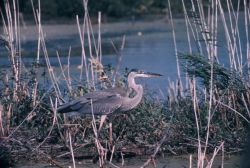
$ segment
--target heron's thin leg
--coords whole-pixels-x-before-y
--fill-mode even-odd
[[[113,140],[112,133],[112,129],[113,131],[112,126],[112,122],[109,122],[109,142],[111,147],[112,145]]]
[[[103,115],[101,116],[100,125],[98,131],[99,132],[100,132],[104,122],[105,122],[107,115]]]

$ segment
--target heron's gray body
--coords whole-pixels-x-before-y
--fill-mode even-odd
[[[91,92],[79,97],[72,101],[68,103],[66,103],[61,106],[59,106],[58,111],[60,113],[77,112],[81,114],[82,115],[90,114],[99,115],[107,115],[114,112],[119,111],[121,112],[128,111],[136,107],[140,102],[142,98],[143,94],[143,88],[140,84],[136,84],[134,79],[137,77],[146,77],[161,76],[158,74],[154,74],[150,73],[147,74],[143,72],[139,71],[140,72],[130,72],[128,78],[128,88],[118,88],[120,87],[111,88],[103,90]],[[136,92],[134,96],[130,96],[132,92]]]

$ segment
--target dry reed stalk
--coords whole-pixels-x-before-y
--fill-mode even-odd
[[[82,50],[82,56],[80,68],[80,72],[79,81],[82,81],[83,73],[83,66],[85,69],[85,74],[87,82],[88,89],[94,88],[95,90],[95,81],[97,80],[97,76],[95,71],[94,70],[94,65],[93,65],[91,60],[97,60],[101,63],[101,53],[102,55],[101,46],[101,15],[99,12],[98,19],[98,36],[97,45],[96,43],[90,17],[88,11],[88,2],[87,0],[83,0],[84,10],[84,19],[82,27],[82,30],[80,25],[78,16],[76,17],[78,29]],[[90,64],[87,63],[87,58],[85,47],[85,32],[86,34],[90,60]],[[94,47],[95,51],[95,55],[94,57],[93,51],[92,51]]]
[[[195,116],[195,120],[197,133],[198,149],[198,160],[197,167],[201,167],[201,166],[203,163],[202,146],[201,143],[200,131],[200,127],[198,113],[198,103],[197,105],[198,100],[196,92],[197,91],[196,88],[196,82],[195,78],[192,80],[190,80],[190,84],[189,84],[191,92],[192,99],[193,103],[193,107]]]
[[[126,36],[123,36],[122,38],[122,42],[120,47],[118,50],[117,48],[112,40],[111,39],[111,43],[116,54],[117,58],[117,64],[113,74],[111,78],[112,80],[112,87],[114,87],[116,83],[116,80],[117,74],[119,71],[121,65],[122,59],[122,51],[123,51],[125,46]]]
[[[37,50],[37,56],[36,60],[35,69],[34,68],[36,76],[34,80],[35,82],[34,81],[34,86],[32,90],[32,93],[33,107],[35,107],[37,102],[38,97],[37,99],[38,86],[37,73],[39,67],[40,59],[41,40],[41,26],[42,25],[38,24],[38,20],[41,20],[41,15],[36,15],[35,6],[34,8],[33,0],[30,0],[31,4],[34,17],[36,25],[38,31],[38,35]],[[41,11],[40,5],[40,1],[38,1],[38,10]],[[39,17],[38,19],[36,18]]]
[[[82,81],[83,71],[83,66],[85,69],[85,73],[88,89],[90,89],[89,80],[89,76],[87,62],[86,57],[84,38],[85,26],[85,22],[86,22],[84,18],[83,28],[83,32],[81,31],[78,15],[76,17],[77,23],[80,39],[82,51],[81,58],[80,73],[79,80]]]
[[[245,24],[246,40],[246,49],[247,51],[246,56],[247,60],[250,60],[250,45],[249,38],[250,40],[249,35],[249,29],[248,29],[250,21],[250,2],[248,8],[247,6],[247,2],[248,1],[244,0],[244,15],[245,19],[244,17]],[[250,71],[249,73],[250,65],[250,61],[247,61],[248,72],[249,78],[250,76]]]
[[[202,39],[200,37],[199,29],[197,25],[198,24],[200,24],[200,22],[199,18],[195,18],[194,16],[193,22],[196,24],[193,24],[194,28],[192,30],[194,29],[194,33],[196,34],[192,35],[195,37],[198,50],[201,55],[203,55],[203,49],[201,43],[202,42],[198,39]],[[197,14],[196,13],[195,3],[194,0],[191,0],[192,8],[192,9],[193,14]]]
[[[221,164],[221,168],[224,168],[224,164],[225,154],[224,146],[223,144],[221,151],[222,151]]]
[[[229,109],[239,116],[243,119],[248,123],[250,124],[250,121],[243,115],[235,109],[231,107],[231,106],[224,103],[220,101],[216,100],[217,103]]]
[[[178,79],[177,83],[179,83],[179,87],[178,87],[180,91],[180,95],[182,98],[183,94],[183,86],[181,78],[180,63],[179,65],[178,51],[176,41],[175,30],[173,21],[171,7],[170,0],[168,0],[168,2],[169,14],[171,23],[172,31],[174,45],[175,51],[176,61],[177,71]]]
[[[207,129],[206,138],[205,145],[203,153],[203,156],[205,157],[207,151],[207,147],[210,133],[210,126],[212,118],[212,114],[211,116],[212,110],[213,98],[214,94],[213,96],[214,90],[213,84],[214,78],[213,80],[214,74],[213,66],[214,64],[214,57],[212,57],[211,60],[210,78],[210,82],[209,97],[208,113],[207,118]],[[202,168],[204,164],[204,162],[202,162]],[[203,158],[201,159],[204,161],[204,158]]]
[[[203,7],[202,3],[199,1],[197,1],[200,22],[199,27],[200,25],[200,30],[205,31],[205,33],[202,33],[202,36],[205,41],[206,50],[209,58],[211,67],[210,68],[210,74],[209,93],[208,107],[207,122],[207,130],[205,140],[205,145],[202,150],[202,148],[200,142],[200,138],[202,138],[198,136],[198,140],[199,144],[198,149],[198,160],[197,167],[203,168],[205,165],[205,157],[207,152],[208,142],[209,137],[210,133],[211,115],[213,100],[213,92],[214,94],[213,87],[213,82],[214,72],[213,68],[214,62],[214,57],[213,52],[210,51],[214,50],[211,48],[214,46],[210,45],[210,44],[208,40],[212,38],[210,36],[207,32],[206,34],[206,31],[209,31],[206,25],[205,18],[204,14]],[[197,108],[197,102],[196,104],[197,97],[195,94],[197,92],[194,92],[194,112]],[[196,126],[197,124],[198,126],[198,122],[197,115],[196,117]],[[197,126],[197,132],[199,132],[199,127]],[[195,116],[196,115],[198,114],[195,112]],[[214,20],[213,18],[212,16],[212,20]]]
[[[243,71],[243,64],[244,66],[242,59],[243,61],[242,44],[238,25],[239,15],[239,11],[237,8],[237,13],[231,11],[235,9],[233,9],[231,0],[227,0],[227,5],[229,13],[229,23],[230,25],[227,24],[225,14],[220,1],[218,0],[218,6],[224,29],[226,38],[228,51],[230,63],[230,67],[235,70],[239,71],[242,75]],[[249,42],[246,42],[246,48],[249,44]],[[233,22],[235,22],[234,26],[233,23]],[[248,32],[248,30],[245,31]]]
[[[109,158],[109,163],[112,163],[113,158],[115,150],[115,145],[113,145],[112,148],[110,159]]]
[[[41,13],[40,4],[40,0],[38,2],[39,8],[36,10],[35,10],[33,5],[32,5],[35,18],[36,18],[36,24],[38,28],[39,38],[38,38],[41,44],[41,47],[43,51],[46,64],[48,69],[48,73],[55,91],[57,99],[60,100],[61,94],[57,79],[56,78],[53,68],[50,63],[50,62],[47,50],[46,45],[44,34],[41,22]],[[38,59],[39,57],[39,53],[37,57]],[[38,53],[40,52],[38,51],[37,51]],[[39,47],[38,49],[40,49]]]
[[[94,68],[96,66],[95,64],[96,60],[101,63],[102,52],[101,45],[101,13],[98,14],[98,36],[97,45],[95,39],[93,30],[90,18],[88,11],[88,2],[87,0],[83,0],[84,14],[83,24],[81,26],[78,15],[76,15],[76,21],[80,40],[82,52],[81,50],[81,62],[78,68],[80,70],[79,79],[80,84],[83,80],[84,72],[88,90],[93,89],[95,89],[95,83],[97,80],[97,73]],[[72,88],[70,74],[70,57],[71,47],[70,49],[68,59],[68,77],[67,79],[65,74],[63,78],[69,80],[67,81],[66,81],[68,89],[72,94]],[[89,53],[87,54],[86,46],[84,45],[87,45]],[[90,58],[88,63],[87,58],[88,54]],[[95,50],[95,57],[93,51],[93,47]],[[83,91],[80,91],[81,95],[83,94]],[[50,71],[50,68],[48,64],[48,68]],[[87,43],[85,42],[87,39]],[[55,83],[54,80],[53,83]],[[60,60],[59,63],[60,65]]]
[[[5,130],[3,124],[3,115],[4,117],[3,111],[3,107],[0,103],[0,137],[4,136],[5,134]]]
[[[33,103],[32,104],[33,108],[36,104],[37,102],[38,104],[37,100],[38,96],[37,98],[38,94],[37,95],[38,91],[38,81],[36,77],[34,80],[34,86],[32,90],[32,101]]]
[[[16,9],[16,1],[14,0],[12,1],[13,11],[12,9],[9,0],[7,0],[4,4],[5,6],[6,20],[4,19],[2,11],[1,13],[3,20],[4,25],[3,29],[7,36],[7,47],[9,54],[9,59],[11,62],[12,74],[14,78],[13,101],[18,101],[21,90],[20,88],[21,64],[21,55],[20,40],[20,36],[19,23],[18,18],[19,20],[19,12],[17,7]]]
[[[40,57],[41,45],[42,29],[41,24],[37,23],[40,21],[41,21],[41,15],[39,11],[41,11],[41,5],[40,0],[38,2],[38,9],[35,9],[34,5],[33,0],[30,0],[33,13],[34,18],[36,25],[38,33],[37,48],[37,52],[36,63],[39,64],[40,62]]]
[[[99,132],[96,125],[96,121],[94,113],[92,100],[91,99],[91,104],[92,120],[92,129],[94,133],[95,137],[95,144],[98,152],[99,162],[99,166],[102,167],[104,166],[106,158],[105,160],[105,156],[107,155],[107,150],[105,149],[104,148],[101,144],[100,140],[99,139]]]
[[[167,90],[168,90],[169,102],[169,106],[171,110],[171,105],[172,103],[178,101],[176,99],[175,88],[173,82],[172,83],[169,79],[168,83],[169,82],[168,86],[169,84],[169,86]]]
[[[76,167],[74,155],[74,151],[72,145],[71,134],[69,131],[69,139],[70,147],[71,157],[72,155],[73,168],[77,168]]]
[[[189,48],[189,52],[191,55],[192,51],[192,48],[190,36],[189,27],[189,21],[190,23],[188,16],[185,4],[184,5],[184,0],[182,0],[183,11],[184,13],[185,21],[187,36]]]
[[[112,163],[108,163],[113,167],[116,168],[120,168],[120,167],[116,165],[111,162]]]
[[[71,96],[72,94],[72,88],[70,84],[71,83],[69,78],[68,80],[65,74],[65,68],[63,68],[60,57],[58,51],[56,53],[60,68],[61,72],[62,75],[66,83],[66,85],[70,93]],[[69,76],[69,73],[68,74]]]
[[[209,21],[212,21],[212,23],[210,23],[207,21],[206,20],[204,12],[203,3],[202,1],[197,1],[198,10],[200,22],[200,24],[198,24],[199,28],[201,31],[202,38],[204,41],[206,50],[209,60],[214,59],[213,56],[213,46],[211,42],[211,40],[213,37],[213,31],[209,29],[208,25],[211,25],[213,27],[214,22],[213,21],[214,16],[212,12],[212,19]],[[212,6],[214,3],[215,2],[212,2]],[[210,16],[207,17],[210,18]]]
[[[235,53],[236,66],[237,70],[241,73],[242,76],[243,70],[243,58],[242,53],[241,42],[239,32],[238,22],[239,16],[239,9],[240,1],[238,1],[238,7],[236,13],[233,11],[235,10],[232,4],[232,2],[231,0],[227,0],[227,9],[229,13],[230,34],[231,34],[232,41],[233,47],[233,51],[231,52]],[[235,25],[233,25],[233,20],[235,23]],[[237,45],[238,44],[240,45]]]
[[[86,144],[82,144],[72,150],[75,151],[79,149],[83,148],[88,145],[92,143],[84,143]],[[66,152],[62,154],[56,156],[56,158],[60,158],[66,156],[66,155],[70,155],[71,154],[71,150],[70,152]]]
[[[6,135],[8,135],[9,137],[11,123],[12,111],[13,107],[13,103],[9,103],[11,104],[7,105],[7,110],[6,121],[7,119],[6,128]]]
[[[82,56],[84,60],[85,69],[88,70],[87,64],[86,61],[86,55],[84,47],[84,38],[85,30],[87,34],[87,38],[89,53],[90,59],[93,59],[94,57],[92,53],[92,39],[94,44],[95,50],[96,48],[96,47],[94,35],[90,18],[88,11],[88,2],[87,0],[83,0],[84,10],[84,19],[83,30],[81,34],[80,32],[81,32],[79,24],[79,21],[77,22],[79,31],[80,36],[81,40],[82,48],[83,55]],[[94,65],[90,64],[90,72],[88,71],[86,71],[86,77],[90,77],[89,76],[88,72],[89,73],[91,74],[91,79],[88,78],[88,86],[90,90],[91,86],[93,88],[95,88],[94,82],[95,80],[95,78],[93,66]],[[80,79],[82,79],[82,76],[80,76]],[[82,75],[82,70],[81,73]]]
[[[112,123],[109,123],[109,145],[112,146],[113,142],[113,132]]]
[[[91,60],[95,59],[99,61],[101,59],[98,56],[97,44],[96,43],[94,35],[91,20],[88,11],[88,0],[82,0],[84,1],[85,13],[85,17],[87,21],[86,24],[87,39],[88,43],[89,52],[90,60]],[[95,90],[95,83],[97,79],[97,76],[95,71],[94,70],[94,66],[91,62],[90,64],[91,74],[91,85]],[[95,49],[95,57],[94,55],[92,49],[93,48]],[[93,44],[93,47],[92,46]]]
[[[189,168],[192,168],[192,153],[189,157]]]
[[[212,158],[211,158],[206,166],[206,168],[212,168],[214,161],[215,157],[217,156],[219,151],[223,149],[224,145],[224,142],[222,142],[219,147],[215,148],[213,153]],[[220,166],[223,167],[223,166],[224,165]],[[223,164],[223,161],[222,162]]]
[[[98,57],[100,62],[102,62],[102,47],[101,42],[102,44],[101,33],[101,12],[98,12],[98,35],[97,50],[97,57]]]
[[[212,34],[208,37],[210,38],[209,41],[209,57],[213,59],[213,61],[219,62],[218,61],[218,57],[217,53],[218,54],[217,40],[217,36],[218,30],[217,32],[218,26],[218,9],[216,3],[217,5],[217,0],[213,1],[212,2],[212,7],[211,7],[212,9],[211,14],[207,15],[209,16],[212,15],[210,20],[208,22],[208,31],[212,32],[210,33]],[[209,26],[210,24],[210,28]]]
[[[69,49],[67,60],[67,78],[66,78],[68,82],[67,82],[69,86],[69,90],[72,95],[73,90],[72,86],[72,82],[70,72],[70,64],[71,50],[71,46]]]

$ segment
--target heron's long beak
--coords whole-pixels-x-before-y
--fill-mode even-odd
[[[158,77],[163,76],[163,75],[155,73],[147,72],[145,72],[145,76],[146,75],[149,77]]]

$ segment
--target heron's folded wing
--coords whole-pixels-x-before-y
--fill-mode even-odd
[[[122,97],[118,94],[115,95],[107,96],[105,98],[103,97],[94,101],[89,101],[88,103],[82,104],[83,106],[77,111],[80,113],[84,115],[85,114],[92,114],[92,110],[94,115],[106,115],[111,113],[115,111],[121,107],[122,103]]]
[[[84,97],[80,97],[70,102],[64,104],[58,107],[57,110],[59,113],[63,113],[74,112],[78,111],[83,105],[83,104],[88,103],[89,100]]]
[[[126,97],[128,94],[128,92],[126,88],[114,87],[115,88],[104,89],[106,90],[101,90],[93,92],[90,92],[83,95],[86,99],[92,99],[94,101],[99,99],[106,98],[110,96],[114,96],[119,95],[123,97]]]
[[[122,98],[120,94],[109,93],[107,92],[103,93],[97,92],[92,92],[98,94],[91,94],[89,93],[72,101],[68,103],[63,104],[63,105],[58,107],[57,111],[60,113],[77,112],[84,115],[85,114],[92,114],[92,110],[95,115],[100,115],[107,114],[111,113],[119,108],[122,104]],[[99,94],[99,98],[98,96]]]

